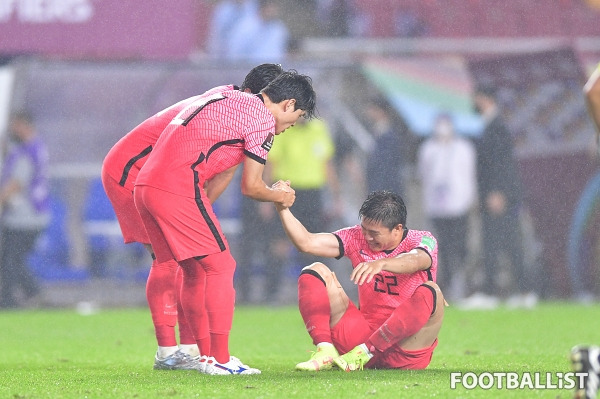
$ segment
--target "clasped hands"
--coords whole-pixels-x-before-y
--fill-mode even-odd
[[[271,185],[271,189],[278,191],[282,191],[285,193],[284,196],[283,201],[279,202],[275,202],[275,205],[278,211],[291,207],[295,201],[296,196],[295,195],[295,190],[292,189],[289,180],[286,181],[280,180]]]

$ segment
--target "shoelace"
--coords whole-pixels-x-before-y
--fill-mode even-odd
[[[352,371],[358,369],[362,371],[364,367],[365,362],[366,363],[362,357],[356,356],[355,358],[349,359],[347,360],[343,355],[342,357],[347,364],[346,369],[346,371]],[[354,366],[353,370],[352,366]],[[347,361],[350,360],[352,361]]]
[[[363,359],[361,358],[358,359],[359,366],[359,370],[362,371],[365,363]]]

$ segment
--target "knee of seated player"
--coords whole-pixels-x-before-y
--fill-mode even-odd
[[[441,314],[443,315],[444,309],[444,307],[448,305],[440,288],[435,282],[431,281],[428,281],[423,284],[430,286],[435,290],[436,294],[436,307],[435,311],[432,315]]]
[[[319,274],[324,281],[327,281],[327,278],[332,275],[333,272],[324,264],[320,262],[315,262],[310,265],[307,266],[302,269],[302,272],[309,270],[310,270]]]

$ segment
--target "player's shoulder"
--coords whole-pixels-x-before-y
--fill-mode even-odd
[[[231,88],[232,89],[224,90],[222,92],[223,96],[231,99],[240,100],[245,100],[250,102],[259,101],[261,101],[260,100],[257,95],[238,90]]]
[[[408,236],[415,237],[428,236],[432,236],[432,234],[430,231],[424,230],[412,229],[408,229],[407,234],[407,238]]]
[[[224,97],[228,99],[228,103],[234,106],[244,107],[252,109],[257,108],[255,109],[267,110],[263,102],[259,96],[251,93],[247,93],[242,91],[236,90],[226,90],[221,93]]]
[[[223,104],[235,110],[237,114],[241,116],[244,115],[251,120],[254,120],[253,125],[270,124],[274,124],[274,119],[273,115],[265,105],[261,98],[257,95],[234,90],[232,91],[227,91],[222,93],[228,100]]]
[[[357,232],[361,231],[360,226],[361,225],[356,225],[352,226],[348,226],[343,228],[337,229],[339,230],[334,231],[334,234],[354,234]]]
[[[415,230],[409,229],[403,243],[406,247],[406,249],[412,249],[418,247],[425,248],[429,251],[433,251],[437,246],[437,240],[431,232],[424,230]]]
[[[218,93],[222,93],[228,91],[236,90],[235,86],[231,84],[227,85],[223,85],[212,88],[203,93],[202,96],[209,96]]]
[[[335,231],[332,233],[337,236],[341,239],[346,242],[357,241],[362,237],[362,230],[358,224],[353,226],[349,226]]]
[[[408,229],[408,230],[402,243],[406,246],[418,246],[421,241],[425,238],[429,238],[435,240],[435,238],[431,232],[424,230],[420,230]]]

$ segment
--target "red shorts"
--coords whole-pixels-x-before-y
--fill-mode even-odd
[[[104,189],[114,209],[125,243],[139,242],[145,244],[150,244],[150,240],[138,211],[135,205],[132,191],[122,186],[113,178],[108,175],[103,168],[101,177]]]
[[[194,257],[213,254],[221,252],[228,248],[228,244],[208,199],[202,190],[202,198],[198,200],[177,195],[149,186],[136,186],[134,190],[134,200],[150,239],[154,253],[159,263],[174,259],[180,261]]]
[[[358,308],[350,301],[348,308],[340,320],[332,329],[332,337],[333,343],[340,353],[346,353],[358,345],[367,341],[377,327],[371,327]],[[436,339],[433,344],[429,347],[417,350],[405,350],[396,345],[393,346],[381,354],[376,354],[364,367],[369,368],[392,369],[425,369],[429,364],[438,341]]]

